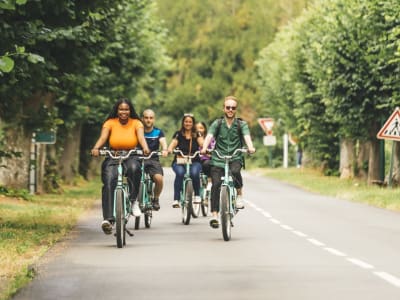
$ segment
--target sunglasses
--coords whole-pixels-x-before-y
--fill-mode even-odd
[[[185,112],[184,117],[192,117],[195,116],[191,113],[186,113]]]
[[[236,110],[236,106],[225,106],[225,109],[228,110],[234,110],[232,111]]]

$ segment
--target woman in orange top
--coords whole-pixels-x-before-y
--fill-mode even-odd
[[[146,154],[150,152],[144,136],[144,130],[143,125],[132,104],[128,99],[120,99],[115,104],[103,125],[100,136],[91,151],[92,156],[98,156],[100,148],[107,143],[112,150],[129,150],[135,148],[139,143]],[[112,234],[113,212],[113,193],[117,183],[117,170],[118,162],[107,156],[102,165],[102,180],[103,184],[102,193],[102,201],[103,217],[102,228],[105,234]],[[138,216],[142,213],[136,200],[141,176],[140,163],[134,155],[124,161],[123,165],[128,181],[129,186],[131,193],[130,198],[133,203],[133,215]]]

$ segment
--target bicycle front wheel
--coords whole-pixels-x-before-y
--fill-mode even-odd
[[[116,238],[117,246],[118,248],[122,248],[125,244],[125,229],[126,223],[125,223],[124,202],[124,195],[122,190],[118,189],[116,193],[115,206],[116,204]]]
[[[139,202],[139,206],[142,210],[142,207],[144,207],[144,190],[145,186],[143,182],[141,182],[139,186],[139,188],[137,198],[138,204]],[[135,219],[135,230],[138,230],[140,227],[140,216],[136,216]]]
[[[188,225],[190,222],[192,211],[192,207],[193,187],[192,182],[191,180],[187,180],[185,187],[184,196],[184,202],[182,206],[182,222],[186,225]]]
[[[220,210],[221,222],[222,234],[225,241],[229,241],[231,237],[231,217],[229,201],[229,194],[228,187],[226,186],[221,186],[220,199]]]

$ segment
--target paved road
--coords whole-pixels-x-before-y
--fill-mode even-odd
[[[340,200],[312,194],[279,182],[245,173],[246,209],[237,215],[231,241],[224,243],[220,230],[210,229],[207,218],[194,219],[188,227],[180,223],[180,210],[170,207],[173,175],[170,170],[166,170],[166,184],[160,210],[155,216],[152,228],[135,231],[135,236],[127,240],[127,248],[117,249],[113,238],[104,235],[100,230],[101,214],[99,205],[81,221],[69,239],[55,248],[40,266],[38,275],[34,281],[17,295],[15,299],[207,299],[297,299],[335,299],[383,299],[388,300],[400,298],[400,214]]]

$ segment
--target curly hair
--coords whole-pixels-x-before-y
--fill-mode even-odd
[[[130,110],[130,118],[135,119],[140,119],[139,115],[136,112],[132,103],[126,98],[122,98],[118,100],[114,105],[106,120],[113,118],[117,118],[118,116],[118,108],[120,104],[124,103],[128,105]]]

